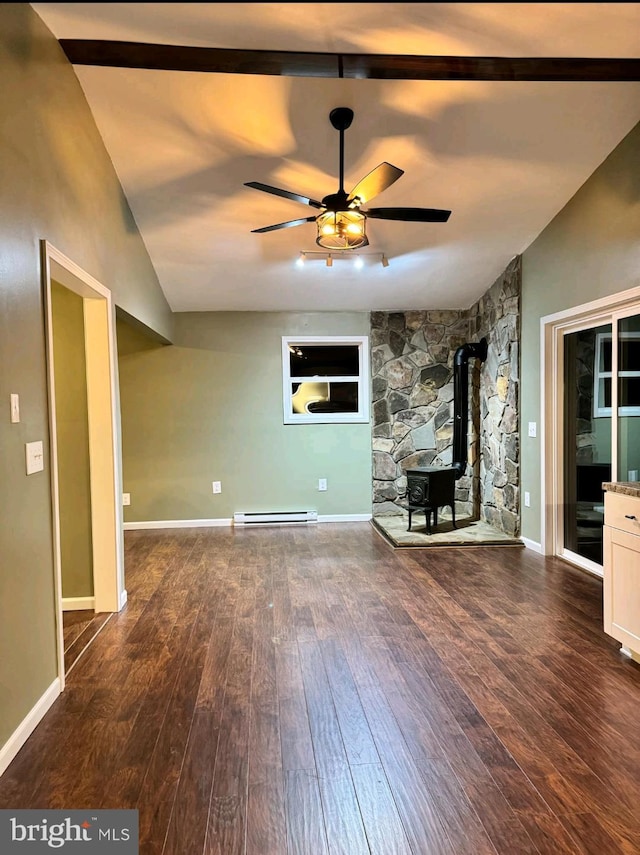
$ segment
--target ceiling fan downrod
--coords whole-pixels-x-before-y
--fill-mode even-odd
[[[339,152],[339,190],[336,196],[342,196],[346,202],[347,196],[344,187],[344,132],[351,126],[354,116],[354,112],[350,108],[344,107],[336,107],[330,113],[330,121],[333,127],[338,130],[340,135]]]

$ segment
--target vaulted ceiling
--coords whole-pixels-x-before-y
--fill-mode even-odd
[[[469,307],[514,256],[526,248],[640,118],[640,83],[483,80],[332,79],[281,75],[213,73],[79,66],[76,71],[168,300],[174,310],[343,310]],[[332,53],[516,57],[636,57],[640,30],[640,4],[376,3],[372,4],[224,3],[34,3],[35,9],[58,39],[99,39],[268,51],[320,51]],[[356,116],[345,137],[345,183],[347,190],[382,160],[404,169],[404,175],[375,199],[374,205],[446,208],[453,212],[447,223],[368,222],[370,246],[362,251],[364,266],[358,271],[344,253],[330,268],[315,259],[300,269],[295,263],[301,251],[316,251],[314,222],[261,235],[250,230],[318,212],[301,204],[243,186],[253,180],[321,199],[338,188],[338,135],[328,121],[335,106],[351,106]],[[387,268],[378,263],[381,252],[390,260]]]

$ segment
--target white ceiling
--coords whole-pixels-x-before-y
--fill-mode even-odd
[[[337,80],[76,67],[76,71],[130,204],[169,303],[175,311],[222,310],[347,310],[468,307],[484,292],[513,256],[526,248],[640,118],[640,83],[566,83]],[[57,38],[94,38],[252,49],[379,53],[517,56],[638,56],[640,4],[508,4],[488,3],[258,4],[34,3],[34,7]],[[242,186],[256,180],[320,199],[338,188],[338,135],[327,118],[334,106],[350,106],[356,115],[346,135],[346,189],[384,159],[405,170],[404,176],[374,200],[373,206],[414,206],[452,209],[446,225],[368,221],[370,261],[359,271],[342,259],[329,268],[317,260],[300,269],[294,264],[301,250],[317,250],[314,223],[261,235],[250,234],[251,229],[316,213],[314,209]],[[391,261],[386,269],[376,261],[383,251]]]

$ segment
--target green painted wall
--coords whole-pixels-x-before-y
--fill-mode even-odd
[[[42,286],[39,240],[46,239],[113,291],[115,300],[131,314],[169,339],[172,334],[172,318],[112,165],[75,74],[56,41],[29,3],[0,3],[0,112],[3,118],[0,151],[0,464],[0,744],[1,747],[56,677],[56,663],[46,368]],[[45,447],[45,472],[25,476],[25,442],[43,440]],[[20,394],[21,423],[9,423],[9,393]]]
[[[640,280],[640,124],[634,128],[523,254],[522,333],[521,375],[522,383],[522,490],[531,493],[531,508],[522,507],[522,535],[539,543],[541,534],[540,479],[541,466],[540,437],[542,418],[540,403],[540,319],[544,316],[637,286]],[[526,428],[529,421],[538,422],[538,438],[528,438]]]
[[[86,369],[84,333],[83,298],[55,282],[52,288],[52,307],[54,363],[56,402],[56,421],[60,522],[60,539],[62,574],[62,593],[64,598],[93,596],[90,475]]]
[[[369,335],[368,313],[186,313],[176,315],[174,346],[120,354],[119,367],[122,418],[124,491],[131,493],[131,506],[125,509],[125,521],[176,519],[229,518],[237,510],[267,510],[316,509],[319,514],[371,514],[371,424],[311,425],[283,425],[281,335]],[[211,481],[222,481],[222,494],[213,496]],[[328,478],[327,493],[316,489],[320,477]]]
[[[138,326],[131,324],[130,319],[121,317],[117,312],[116,325],[116,333],[117,353],[119,358],[123,356],[142,351],[157,349],[163,346],[157,339],[150,337],[148,330]]]

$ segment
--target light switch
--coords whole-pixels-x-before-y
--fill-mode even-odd
[[[12,393],[10,396],[10,401],[11,423],[20,423],[19,394]]]
[[[535,422],[529,422],[528,425],[528,436],[530,437],[534,437],[534,439],[537,435],[537,423]]]
[[[44,461],[43,442],[41,441],[25,443],[26,457],[26,474],[28,475],[36,473],[44,470]]]

